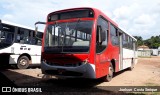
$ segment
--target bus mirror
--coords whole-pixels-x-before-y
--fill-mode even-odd
[[[38,28],[39,27],[35,26],[35,35],[37,35]]]
[[[36,26],[38,24],[47,24],[44,22],[36,22],[35,24],[35,36],[36,38],[41,39],[38,35],[38,26]]]

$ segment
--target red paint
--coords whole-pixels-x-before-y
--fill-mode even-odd
[[[75,63],[76,65],[76,63],[85,61],[88,57],[88,54],[48,54],[42,53],[43,59],[47,60],[48,62],[61,63],[63,64],[68,63]]]

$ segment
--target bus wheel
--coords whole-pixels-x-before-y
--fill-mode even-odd
[[[134,60],[132,58],[131,67],[129,67],[129,69],[131,72],[134,68]]]
[[[20,69],[24,69],[28,68],[29,64],[29,60],[28,57],[24,56],[21,56],[18,60],[17,67]]]
[[[110,64],[109,69],[109,74],[101,78],[101,80],[108,82],[112,80],[114,70],[112,64]]]
[[[113,76],[113,72],[114,70],[112,64],[110,64],[109,69],[109,73],[106,77],[106,81],[109,81],[107,82],[111,81],[111,80]]]

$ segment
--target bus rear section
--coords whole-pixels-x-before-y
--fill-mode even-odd
[[[131,63],[127,63],[128,65],[124,68],[123,63],[124,58],[123,57],[123,53],[122,36],[125,32],[121,31],[118,27],[119,26],[106,16],[100,11],[96,9],[92,8],[75,8],[73,9],[68,9],[54,12],[49,14],[47,18],[46,28],[44,34],[42,42],[42,58],[41,69],[43,74],[54,75],[54,76],[63,77],[71,77],[94,78],[104,78],[108,81],[110,81],[111,80],[113,76],[113,72],[117,72],[123,69],[127,68],[131,67]],[[134,38],[130,36],[129,36],[132,42]],[[134,58],[136,57],[132,56],[134,60]],[[132,61],[128,61],[126,62],[130,62]],[[129,59],[132,60],[132,58]]]

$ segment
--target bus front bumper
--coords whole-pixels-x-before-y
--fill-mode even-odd
[[[41,65],[41,69],[43,74],[52,75],[59,77],[74,78],[90,78],[94,79],[96,78],[95,73],[95,65],[93,64],[88,63],[80,65],[81,66],[72,67],[60,66],[56,66],[50,65],[42,61]]]

